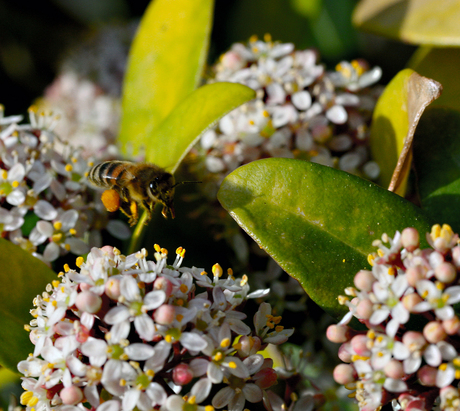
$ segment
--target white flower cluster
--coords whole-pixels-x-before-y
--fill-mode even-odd
[[[373,244],[379,247],[378,253],[369,257],[373,271],[361,270],[354,278],[355,288],[351,287],[345,290],[349,297],[341,296],[340,301],[348,306],[350,311],[339,324],[329,327],[327,335],[331,341],[342,343],[339,353],[340,359],[346,363],[336,367],[333,374],[336,381],[355,391],[360,410],[371,411],[391,401],[396,410],[431,410],[435,405],[437,410],[451,411],[460,409],[460,320],[454,307],[460,300],[460,249],[458,237],[448,225],[435,225],[426,237],[431,248],[420,249],[418,232],[413,228],[407,228],[392,239],[385,235]],[[353,316],[367,327],[369,331],[355,331],[347,325]]]
[[[379,172],[377,164],[369,159],[367,146],[368,128],[376,101],[380,92],[379,88],[368,88],[380,79],[382,70],[378,67],[368,70],[364,61],[343,62],[338,65],[336,71],[328,72],[319,62],[316,52],[310,49],[299,51],[290,43],[276,43],[267,38],[264,42],[254,37],[247,44],[235,43],[230,50],[221,56],[219,63],[215,67],[215,77],[208,82],[227,81],[241,83],[255,90],[257,94],[255,99],[223,117],[216,128],[210,130],[203,135],[197,152],[203,156],[208,172],[213,173],[213,179],[219,183],[225,175],[241,165],[261,158],[272,157],[298,158],[334,167],[373,179],[378,178]]]
[[[252,329],[245,323],[246,315],[240,309],[247,299],[263,297],[269,290],[260,290],[250,294],[246,276],[235,278],[230,269],[225,279],[221,266],[214,264],[211,277],[202,269],[180,267],[186,250],[178,247],[173,265],[166,264],[167,251],[155,245],[155,261],[146,260],[146,249],[124,257],[113,247],[93,248],[85,260],[78,256],[75,271],[66,266],[60,280],[48,285],[46,292],[35,298],[34,318],[28,327],[31,340],[35,345],[34,354],[18,364],[18,369],[24,375],[21,402],[28,410],[84,411],[86,406],[99,411],[161,410],[166,411],[187,410],[210,411],[226,407],[234,411],[242,411],[246,402],[256,403],[264,401],[269,410],[278,410],[277,404],[284,404],[278,394],[266,392],[278,379],[271,360],[258,353],[269,344],[282,344],[294,331],[280,326],[281,317],[272,315],[270,304],[262,303],[254,316]],[[311,395],[301,400],[312,404],[309,409],[314,409]]]
[[[29,110],[30,124],[19,124],[22,120],[22,116],[3,117],[3,107],[0,107],[0,230],[3,236],[46,262],[54,261],[61,255],[71,252],[78,255],[89,251],[89,244],[100,244],[100,229],[106,227],[119,236],[126,237],[130,230],[119,221],[107,222],[107,214],[102,205],[97,206],[94,202],[94,191],[87,189],[85,174],[89,167],[80,150],[64,144],[61,151],[56,150],[58,138],[53,131],[58,118],[36,112],[33,108]]]

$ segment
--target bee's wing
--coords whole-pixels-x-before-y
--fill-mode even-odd
[[[126,187],[131,181],[135,179],[135,175],[131,172],[129,168],[124,168],[117,177],[116,180],[117,180],[117,184],[121,187]]]

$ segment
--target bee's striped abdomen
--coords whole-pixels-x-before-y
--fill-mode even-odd
[[[128,173],[128,169],[132,166],[132,163],[124,161],[106,161],[95,166],[90,169],[88,176],[89,181],[91,181],[94,185],[105,188],[110,188],[115,185],[119,185],[123,186],[123,184],[120,184],[125,174]]]

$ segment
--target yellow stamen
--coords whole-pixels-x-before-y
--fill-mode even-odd
[[[64,247],[67,251],[70,251],[71,248],[70,244],[65,244]]]
[[[55,288],[57,288],[60,284],[61,283],[57,280],[53,280],[52,282],[52,286]]]
[[[73,166],[71,164],[67,164],[65,167],[65,171],[70,172],[73,170]]]
[[[216,276],[220,278],[222,276],[223,272],[223,270],[221,266],[217,263],[213,265],[212,269],[212,273]]]
[[[56,233],[58,234],[53,234],[51,238],[53,242],[60,242],[63,236],[62,233]]]
[[[160,246],[158,244],[154,244],[154,247],[155,251],[159,253],[161,250]]]
[[[214,355],[213,360],[216,361],[221,361],[223,357],[223,354],[220,352],[218,352]]]
[[[5,180],[7,179],[8,175],[8,174],[7,170],[2,169],[1,172],[1,178]]]
[[[185,284],[181,284],[181,286],[179,288],[182,293],[186,293],[190,290],[188,288]]]
[[[438,368],[440,369],[438,370],[445,371],[447,368],[447,363],[445,363],[441,364]]]
[[[190,404],[195,404],[196,402],[196,397],[197,396],[193,395],[192,396],[188,398],[187,402]]]
[[[68,264],[64,264],[64,270],[66,273],[70,271],[70,268]]]
[[[237,367],[237,365],[234,361],[230,361],[228,364],[229,368],[234,369],[238,368]]]
[[[69,231],[70,234],[72,235],[76,235],[77,233],[77,231],[73,228],[72,227]]]
[[[13,188],[17,188],[20,184],[19,182],[15,180],[15,182],[14,180],[11,184]]]
[[[167,335],[165,336],[165,340],[167,343],[171,343],[172,341],[172,337],[171,335]]]
[[[84,262],[84,261],[83,257],[79,256],[78,258],[77,256],[76,262],[76,266],[80,268],[81,266]]]
[[[184,316],[181,314],[177,314],[176,319],[179,323],[180,322],[183,320]]]
[[[281,326],[279,325],[275,327],[275,331],[277,332],[281,332],[284,328],[284,326]]]
[[[220,342],[220,346],[223,348],[227,348],[230,344],[230,340],[229,338],[225,338]]]
[[[373,254],[369,254],[367,258],[367,260],[369,264],[369,265],[373,266],[374,264],[375,256]]]

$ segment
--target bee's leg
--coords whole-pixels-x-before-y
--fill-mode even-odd
[[[152,217],[153,212],[155,207],[156,202],[149,201],[143,201],[142,204],[146,211],[148,215],[145,221],[146,226],[150,221]]]
[[[139,218],[138,211],[137,203],[136,202],[131,200],[132,201],[126,202],[122,202],[121,206],[120,207],[121,211],[129,218],[129,222],[130,226],[132,226],[136,224]]]

